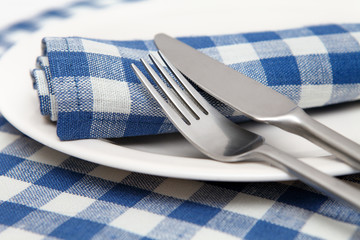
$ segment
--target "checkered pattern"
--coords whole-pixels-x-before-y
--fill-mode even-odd
[[[123,171],[80,160],[51,149],[32,140],[15,130],[4,118],[0,116],[0,239],[12,239],[19,236],[23,239],[103,239],[207,239],[338,239],[360,239],[360,213],[337,203],[299,182],[269,183],[236,183],[204,182],[166,178]],[[360,188],[360,174],[343,178]]]
[[[148,94],[130,68],[131,63],[139,64],[139,58],[147,58],[148,53],[157,51],[153,41],[109,41],[74,37],[64,38],[49,38],[43,39],[44,55],[38,59],[39,68],[34,71],[35,86],[38,90],[42,114],[49,115],[52,120],[57,121],[57,133],[61,140],[88,138],[108,138],[155,134],[176,131],[168,121],[157,104]],[[303,108],[316,107],[360,99],[360,24],[347,24],[343,25],[324,25],[286,30],[215,36],[182,37],[181,40],[218,60],[287,96]],[[236,122],[244,119],[239,113],[207,96],[220,111]]]
[[[77,159],[46,147],[23,135],[10,125],[0,114],[0,239],[167,239],[222,239],[226,240],[237,239],[356,239],[360,239],[360,214],[337,203],[298,182],[268,183],[231,183],[191,181],[145,175],[109,168]],[[0,53],[14,43],[6,40],[19,31],[25,30],[29,32],[36,30],[40,22],[45,22],[46,18],[70,16],[69,10],[80,7],[98,6],[97,2],[110,2],[94,0],[90,2],[82,1],[71,3],[69,9],[54,9],[32,19],[20,22],[0,32]],[[52,110],[57,108],[52,87],[41,89],[41,93],[49,94],[48,100]],[[342,178],[360,188],[360,174]],[[39,63],[48,66],[46,59],[39,59]],[[50,108],[43,109],[45,114],[50,114]],[[97,86],[103,86],[100,79]],[[44,71],[42,78],[47,78]],[[54,114],[53,119],[58,119]]]

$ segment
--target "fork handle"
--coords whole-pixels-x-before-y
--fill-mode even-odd
[[[287,131],[301,136],[307,139],[331,153],[339,159],[343,161],[351,166],[355,169],[360,170],[360,145],[347,138],[322,124],[311,117],[304,111],[298,107],[293,110],[287,114],[280,117],[276,117],[269,120],[269,123],[279,127]]]
[[[311,186],[328,196],[355,208],[360,212],[360,190],[334,177],[328,175],[310,166],[288,154],[278,149],[268,145],[264,144],[256,149],[254,153],[256,158],[264,160],[269,163],[278,168],[283,170],[289,174],[298,178],[298,179]]]

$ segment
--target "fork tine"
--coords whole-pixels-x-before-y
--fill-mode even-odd
[[[198,105],[203,111],[207,112],[206,108],[207,109],[214,108],[208,102],[189,82],[170,62],[162,53],[159,49],[158,53],[166,65],[177,78],[188,92],[195,103],[196,101]]]
[[[149,54],[149,56],[151,60],[155,65],[162,75],[170,85],[178,96],[183,100],[186,105],[193,113],[196,119],[199,119],[202,114],[204,114],[203,108],[201,106],[199,110],[199,105],[196,100],[185,91],[181,88],[177,82],[175,82],[174,78],[169,75],[169,74],[161,64],[155,57],[153,54]],[[198,104],[194,104],[194,102],[196,103]]]
[[[159,104],[172,121],[177,128],[182,129],[189,125],[188,121],[180,112],[176,112],[164,99],[158,92],[144,75],[136,66],[135,64],[131,64],[131,66],[133,70],[137,76],[145,86],[150,93],[155,99]],[[180,113],[181,115],[178,114]]]
[[[190,123],[193,118],[194,120],[194,115],[189,110],[179,99],[172,91],[163,81],[154,70],[144,59],[140,59],[145,68],[163,92],[176,109],[178,111],[183,115],[188,123]]]

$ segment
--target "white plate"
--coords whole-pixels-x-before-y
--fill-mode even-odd
[[[195,34],[216,34],[293,27],[314,24],[311,17],[304,19],[299,12],[306,10],[311,1],[302,1],[304,5],[286,5],[284,1],[272,1],[271,5],[263,1],[247,1],[247,6],[242,2],[240,7],[237,0],[227,1],[226,5],[221,1],[184,1],[154,0],[119,4],[101,11],[87,10],[79,12],[73,17],[65,21],[44,22],[42,30],[19,43],[3,57],[0,63],[0,101],[1,111],[8,121],[25,134],[38,141],[54,149],[85,160],[116,168],[162,176],[204,180],[231,181],[272,181],[293,179],[289,175],[264,164],[248,162],[229,164],[213,161],[202,155],[177,134],[121,139],[115,144],[102,140],[59,141],[56,135],[56,126],[40,115],[37,94],[32,88],[29,72],[34,66],[35,60],[40,53],[40,41],[43,36],[82,36],[117,40],[143,38],[151,39],[155,33],[164,32],[176,36]],[[266,137],[268,143],[295,155],[316,168],[333,175],[349,174],[354,172],[350,167],[335,160],[319,157],[328,154],[310,143],[296,136],[284,132],[274,127],[251,123],[246,123],[245,127]],[[325,109],[311,113],[316,119],[356,141],[360,143],[360,102]],[[339,8],[326,2],[321,7],[323,15],[318,15],[315,23],[334,21],[352,21],[359,20],[356,11],[334,19],[330,11],[326,12],[323,7],[333,8],[340,12]],[[309,17],[317,14],[320,7],[308,10]],[[248,9],[239,15],[239,8]],[[282,16],[281,20],[270,16]],[[258,16],[263,16],[262,21]],[[282,7],[276,7],[281,3]]]

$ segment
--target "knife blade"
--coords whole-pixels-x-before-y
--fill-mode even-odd
[[[165,34],[161,33],[156,35],[154,39],[156,45],[163,55],[182,73],[206,92],[252,119],[279,127],[287,131],[301,136],[309,140],[328,151],[354,168],[360,171],[360,145],[327,127],[312,118],[287,97],[241,73],[221,63],[180,41]]]

